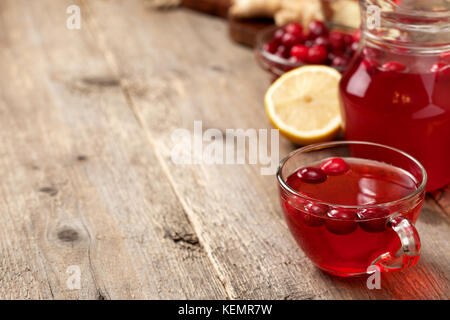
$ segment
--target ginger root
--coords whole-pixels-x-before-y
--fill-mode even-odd
[[[359,7],[356,0],[337,0],[333,1],[321,0],[234,0],[232,7],[230,9],[231,16],[238,18],[267,17],[273,17],[277,25],[283,25],[292,21],[301,22],[305,27],[313,20],[330,20],[337,23],[355,27],[359,27],[360,22]]]

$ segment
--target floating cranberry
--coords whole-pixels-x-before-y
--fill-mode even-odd
[[[322,204],[310,203],[309,203],[304,206],[306,212],[302,217],[304,222],[308,225],[314,227],[315,227],[319,226],[323,224],[325,220],[324,219],[328,210],[328,206]]]
[[[280,57],[284,58],[288,58],[289,57],[290,49],[287,47],[283,45],[280,45],[277,49],[277,50],[275,54]]]
[[[308,38],[310,39],[314,39],[320,36],[325,35],[328,33],[327,26],[326,28],[325,24],[321,21],[316,20],[311,22],[310,23],[308,27],[309,31]]]
[[[382,69],[389,72],[402,72],[406,70],[406,65],[403,64],[399,62],[394,61],[390,61],[382,65]]]
[[[377,72],[379,65],[377,61],[375,59],[371,58],[365,58],[361,63],[364,68],[369,75],[373,75]]]
[[[325,174],[330,175],[340,175],[346,173],[349,169],[349,167],[347,163],[341,158],[331,158],[323,163],[320,167]]]
[[[326,181],[327,177],[325,173],[319,168],[311,167],[305,167],[299,170],[298,169],[297,175],[300,180],[307,183],[313,183],[311,184],[321,183],[325,181]]]
[[[371,208],[365,209],[359,212],[358,213],[358,218],[360,219],[359,224],[362,229],[368,232],[374,233],[386,231],[386,226],[387,218],[391,212],[386,208],[380,207],[378,208]]]
[[[430,69],[430,71],[434,73],[438,73],[440,77],[444,77],[448,79],[450,79],[450,64],[446,62],[442,61],[440,61],[435,63],[434,63]]]
[[[350,234],[351,232],[355,231],[358,225],[356,221],[358,217],[355,211],[345,208],[337,208],[327,211],[327,218],[325,222],[326,228],[331,232],[335,234],[342,235]]]
[[[308,58],[308,53],[310,49],[306,46],[301,44],[299,44],[292,47],[290,52],[291,56],[297,58],[299,61],[306,62]]]
[[[263,49],[268,52],[273,54],[277,51],[278,47],[278,45],[276,41],[273,40],[269,42],[264,44]]]
[[[327,49],[323,46],[319,45],[314,45],[309,49],[308,54],[308,62],[314,64],[320,64],[324,63],[327,59],[328,53]]]

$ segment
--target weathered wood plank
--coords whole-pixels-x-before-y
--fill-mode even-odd
[[[428,201],[418,226],[423,235],[423,257],[418,266],[405,272],[385,276],[382,291],[367,290],[364,279],[344,280],[331,277],[314,268],[292,239],[281,217],[274,176],[260,176],[259,166],[241,165],[176,165],[170,161],[171,151],[175,144],[171,137],[172,132],[178,128],[185,128],[191,131],[194,120],[203,120],[203,129],[216,128],[223,132],[227,128],[270,128],[264,113],[262,98],[268,82],[267,76],[256,66],[251,52],[231,44],[226,37],[226,25],[221,21],[182,10],[165,13],[146,11],[139,1],[94,2],[83,1],[90,25],[98,31],[98,41],[130,95],[130,105],[148,132],[149,139],[156,148],[171,184],[180,200],[229,294],[232,298],[319,299],[339,298],[350,299],[360,298],[397,299],[407,298],[426,299],[449,298],[449,224],[433,202]],[[290,144],[281,139],[280,151],[283,156],[293,148]],[[136,94],[136,88],[147,88],[145,94]]]
[[[120,81],[110,69],[89,28],[69,31],[66,27],[66,8],[74,1],[30,1],[5,0],[0,3],[0,19],[3,31],[0,37],[0,152],[2,156],[0,162],[0,298],[58,298],[118,299],[135,298],[165,299],[170,298],[226,298],[225,291],[216,273],[162,170],[155,154],[127,103]],[[66,284],[69,275],[65,272],[70,265],[79,266],[81,273],[81,290],[69,290]]]

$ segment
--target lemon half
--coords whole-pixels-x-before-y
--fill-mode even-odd
[[[327,66],[319,65],[312,65],[298,68],[286,73],[273,83],[265,95],[265,106],[268,117],[274,126],[280,130],[281,134],[296,144],[303,145],[331,140],[336,137],[339,132],[341,124],[341,119],[338,94],[338,87],[341,75],[337,70]]]

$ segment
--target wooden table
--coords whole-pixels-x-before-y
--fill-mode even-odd
[[[176,165],[171,160],[171,151],[175,143],[170,136],[178,128],[193,130],[194,120],[202,120],[203,129],[216,128],[223,132],[228,128],[271,128],[261,103],[270,79],[257,65],[250,50],[234,44],[228,39],[226,23],[222,20],[181,9],[157,12],[148,9],[142,0],[52,1],[1,0],[0,5],[0,136],[0,223],[0,298],[63,299],[229,299],[448,299],[450,295],[449,273],[450,257],[449,233],[450,189],[445,190],[428,199],[417,225],[423,241],[422,258],[417,266],[404,272],[382,275],[382,290],[367,290],[365,279],[344,280],[329,276],[313,266],[293,240],[283,220],[278,203],[275,177],[261,175],[259,165]],[[73,3],[80,5],[82,17],[81,31],[66,29],[66,8]],[[66,284],[76,272],[70,266],[80,269],[81,281],[79,290]],[[295,148],[280,137],[280,157]]]

